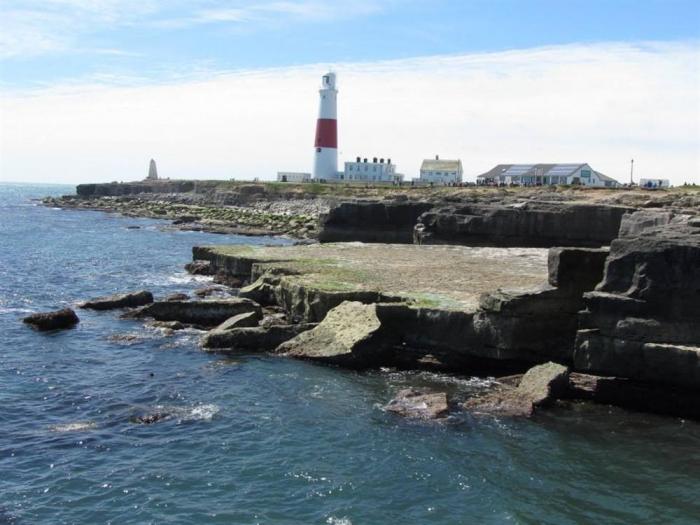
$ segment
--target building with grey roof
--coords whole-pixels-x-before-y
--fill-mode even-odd
[[[463,170],[461,160],[448,160],[440,159],[437,154],[434,159],[429,159],[423,160],[420,170],[419,181],[423,183],[430,183],[440,185],[459,184],[462,182]]]
[[[586,163],[569,164],[499,164],[487,172],[477,176],[477,184],[484,185],[521,185],[525,186],[566,184],[596,187],[619,187],[620,183],[612,178],[594,170]]]

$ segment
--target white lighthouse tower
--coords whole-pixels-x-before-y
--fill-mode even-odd
[[[335,73],[329,72],[322,77],[322,86],[320,90],[320,107],[316,130],[315,143],[315,151],[313,177],[317,179],[333,180],[338,177],[337,130],[337,94]]]

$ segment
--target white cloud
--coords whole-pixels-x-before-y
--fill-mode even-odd
[[[205,24],[244,25],[251,30],[264,29],[284,23],[317,22],[373,14],[395,0],[356,0],[349,2],[338,0],[297,0],[260,2],[249,0],[230,1],[221,0],[7,0],[0,4],[0,59],[23,58],[49,54],[84,52],[91,49],[90,36],[122,26],[130,26],[145,32],[154,28],[175,30]]]
[[[339,129],[341,157],[391,157],[408,176],[416,176],[421,159],[434,155],[462,158],[468,180],[500,162],[587,162],[599,171],[626,181],[630,158],[635,158],[636,175],[671,179],[675,183],[700,182],[700,46],[695,42],[682,44],[608,44],[560,46],[506,52],[433,57],[362,64],[339,64],[335,68],[339,76]],[[0,180],[78,182],[140,179],[146,174],[148,158],[157,158],[160,173],[171,178],[273,178],[277,170],[310,170],[319,79],[326,66],[310,66],[221,73],[165,85],[74,85],[29,93],[3,92],[0,132]]]

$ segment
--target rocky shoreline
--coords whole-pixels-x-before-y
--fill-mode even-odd
[[[556,402],[584,400],[700,420],[700,201],[698,191],[644,195],[623,192],[581,195],[573,189],[558,192],[460,191],[445,193],[346,196],[266,189],[264,185],[235,186],[225,192],[188,186],[168,195],[120,185],[94,185],[78,189],[78,195],[43,201],[49,205],[171,219],[176,227],[321,240],[321,244],[280,247],[231,246],[195,247],[188,272],[213,276],[221,286],[201,301],[180,296],[155,302],[146,292],[88,302],[82,307],[107,308],[135,307],[124,315],[132,319],[151,319],[170,331],[188,325],[208,330],[201,343],[204,350],[228,353],[263,352],[356,369],[391,367],[462,375],[501,377],[482,395],[457,403],[444,392],[409,389],[387,404],[387,411],[421,419],[443,418],[458,409],[501,416],[528,416]],[[68,328],[79,321],[66,311],[60,313]]]

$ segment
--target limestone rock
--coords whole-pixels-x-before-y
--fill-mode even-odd
[[[206,260],[196,260],[192,262],[185,265],[185,270],[189,273],[193,275],[210,275],[210,261]]]
[[[275,325],[267,327],[240,327],[227,330],[212,330],[203,336],[201,343],[205,349],[225,349],[266,352],[274,350],[280,345],[316,325],[296,324],[294,325]]]
[[[189,296],[187,294],[183,293],[176,293],[168,295],[165,299],[165,301],[185,301],[189,300]]]
[[[221,330],[223,331],[237,328],[257,326],[261,318],[261,312],[258,310],[239,314],[230,318],[215,328],[215,330]]]
[[[613,241],[602,282],[595,291],[584,293],[585,310],[579,315],[579,329],[575,340],[574,365],[577,371],[700,390],[700,266],[700,235],[696,234],[698,229],[679,219],[673,217],[659,227],[646,211],[643,215],[633,214],[630,219],[638,218],[635,228],[629,225],[626,236]]]
[[[554,399],[561,397],[566,391],[568,384],[568,368],[557,363],[549,362],[544,364],[536,366],[528,370],[519,382],[517,389],[518,393],[532,402],[534,406],[540,406]]]
[[[154,299],[152,293],[148,291],[142,290],[143,291],[106,296],[90,300],[80,304],[80,308],[99,310],[106,310],[124,308],[130,308],[142,306],[152,303]]]
[[[581,290],[581,292],[593,290],[603,277],[605,261],[609,253],[609,248],[567,248],[558,247],[549,249],[548,258],[548,265],[549,283],[553,286],[560,288]]]
[[[442,207],[420,215],[421,244],[459,244],[473,246],[500,246],[545,247],[561,246],[596,247],[607,245],[617,236],[623,214],[633,209],[619,206],[530,201],[512,205],[482,203]]]
[[[186,325],[178,321],[152,321],[146,324],[151,327],[156,328],[175,331],[178,330],[182,330],[186,328]]]
[[[414,225],[421,214],[433,208],[433,204],[425,202],[411,202],[387,201],[383,202],[360,200],[342,202],[332,207],[328,213],[320,219],[321,224],[318,239],[322,242],[345,242],[350,241],[396,243],[412,243]]]
[[[280,346],[276,352],[295,357],[354,367],[372,366],[381,362],[385,344],[380,333],[381,324],[376,312],[376,305],[350,301],[346,301],[329,311],[324,320],[313,329],[303,333]]]
[[[555,399],[565,396],[568,391],[568,368],[555,363],[550,362],[532,368],[525,373],[519,381],[517,388],[504,384],[480,396],[468,399],[463,405],[465,409],[473,412],[512,417],[527,417],[531,416],[536,407],[544,406]]]
[[[24,318],[23,322],[40,331],[44,331],[68,328],[72,327],[79,322],[79,318],[71,308],[66,308],[61,310],[49,312],[32,314]]]
[[[193,293],[198,297],[203,298],[213,296],[231,296],[231,290],[226,287],[219,285],[209,286],[197,289]]]
[[[447,416],[448,412],[448,402],[446,393],[442,392],[433,392],[425,389],[409,388],[399,391],[394,398],[383,408],[387,411],[395,413],[404,417],[420,419],[438,419]]]
[[[271,283],[267,276],[262,276],[252,283],[241,288],[239,292],[239,297],[251,299],[262,305],[268,305],[275,304],[275,288],[273,283]]]
[[[150,317],[160,321],[178,321],[185,323],[203,326],[215,326],[238,314],[250,312],[260,312],[260,305],[247,299],[237,298],[231,298],[224,300],[182,301],[167,301],[155,302],[125,315],[124,318],[145,318]]]

